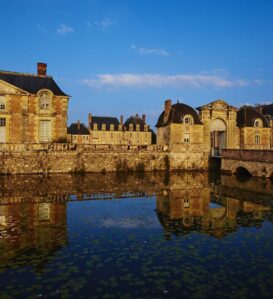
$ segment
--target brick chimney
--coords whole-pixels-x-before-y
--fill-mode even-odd
[[[77,129],[80,130],[80,121],[78,119],[77,125]]]
[[[144,113],[142,116],[142,120],[145,125],[146,123],[146,115]]]
[[[46,76],[47,74],[47,65],[46,63],[42,63],[38,62],[37,65],[37,75],[40,76]]]
[[[123,124],[124,118],[122,114],[120,117],[120,124],[124,125]]]
[[[167,114],[171,111],[172,107],[172,100],[171,99],[167,99],[165,102],[165,113]]]
[[[88,115],[88,124],[89,126],[92,122],[92,115],[90,112]]]

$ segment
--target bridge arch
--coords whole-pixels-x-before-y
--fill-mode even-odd
[[[250,167],[245,163],[239,162],[241,163],[237,163],[233,166],[231,171],[233,175],[234,174],[245,175],[252,176],[253,175],[251,169],[250,171]]]

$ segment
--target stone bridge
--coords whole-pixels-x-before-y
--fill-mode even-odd
[[[221,171],[227,173],[248,173],[253,176],[270,178],[273,177],[273,150],[246,150],[228,149],[224,149],[222,152]]]

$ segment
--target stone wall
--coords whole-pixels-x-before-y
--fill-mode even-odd
[[[221,171],[227,173],[237,173],[240,169],[244,169],[248,171],[252,176],[263,177],[268,177],[266,178],[272,177],[273,173],[273,150],[237,150],[227,149],[223,150],[221,167]]]
[[[208,158],[206,154],[198,152],[192,153],[175,149],[171,151],[166,147],[151,146],[147,147],[127,146],[95,146],[60,144],[55,144],[51,145],[18,145],[11,147],[6,146],[0,147],[0,174],[12,174],[19,173],[23,174],[32,173],[54,173],[109,172],[136,171],[141,172],[145,171],[166,170],[207,170],[208,166]]]

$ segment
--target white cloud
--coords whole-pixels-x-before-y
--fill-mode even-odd
[[[74,31],[75,30],[71,27],[64,24],[62,24],[57,28],[57,32],[60,34],[63,34],[64,35],[68,33],[73,33]]]
[[[94,25],[103,29],[107,29],[106,28],[111,26],[115,24],[112,20],[106,17],[106,18],[103,19],[99,21],[95,21],[94,24]],[[87,24],[89,27],[93,25],[92,24],[91,25],[88,21]]]
[[[251,81],[244,79],[229,79],[223,76],[204,74],[178,74],[174,75],[154,74],[138,74],[127,73],[123,74],[101,74],[96,76],[95,78],[83,80],[83,83],[91,87],[145,87],[180,86],[201,87],[208,86],[220,88],[240,87],[244,87],[251,84],[257,84],[253,81]]]
[[[170,54],[170,53],[163,49],[155,48],[148,48],[138,47],[134,44],[132,44],[131,47],[131,49],[142,55],[146,55],[153,54],[163,56],[169,56]]]

